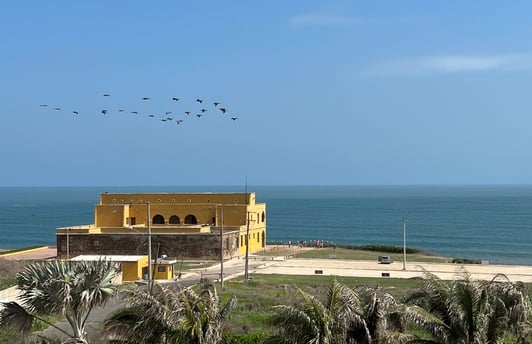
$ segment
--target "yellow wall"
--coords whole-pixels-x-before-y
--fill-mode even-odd
[[[148,256],[142,258],[135,262],[122,262],[122,281],[133,281],[142,279],[142,273],[143,267],[147,267],[148,261]]]
[[[98,227],[123,227],[124,210],[124,206],[120,205],[111,205],[107,206],[95,206],[95,225]]]
[[[214,205],[219,204],[255,204],[255,193],[150,193],[128,193],[118,194],[104,193],[100,195],[100,204],[104,205],[121,204],[145,204],[149,201],[153,205],[158,203],[163,204],[168,204],[173,203],[178,204],[180,203],[187,204],[209,203]]]
[[[154,274],[154,279],[156,280],[160,279],[161,280],[173,279],[173,264],[153,264],[152,267]]]

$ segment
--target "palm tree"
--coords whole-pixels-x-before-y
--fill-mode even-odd
[[[223,307],[215,287],[210,283],[200,282],[198,293],[192,288],[186,288],[175,290],[158,285],[153,293],[143,290],[134,289],[126,291],[125,301],[129,303],[127,307],[112,314],[105,322],[105,331],[109,340],[115,343],[133,343],[137,344],[150,343],[177,343],[200,344],[213,344],[221,342],[223,324],[232,309],[236,308],[236,297],[231,298]]]
[[[441,280],[436,276],[429,273],[425,273],[424,284],[420,288],[411,293],[405,301],[409,306],[405,311],[407,317],[413,322],[430,333],[433,339],[424,341],[428,343],[457,344],[490,344],[499,343],[506,330],[520,328],[520,324],[526,320],[528,313],[528,306],[523,288],[515,285],[500,275],[489,282],[473,280],[468,273],[464,271],[462,278],[447,282]]]
[[[521,282],[513,283],[503,274],[497,274],[487,285],[489,293],[496,302],[492,300],[492,305],[498,305],[497,314],[503,314],[502,320],[504,321],[508,330],[516,335],[518,343],[525,343],[529,342],[527,338],[531,328],[529,323],[530,311],[530,299],[525,284]],[[489,329],[497,329],[496,317],[492,317]]]
[[[69,338],[71,342],[86,343],[85,325],[88,317],[95,307],[105,304],[115,293],[115,286],[111,283],[117,272],[114,263],[106,260],[79,262],[61,261],[40,262],[29,265],[19,272],[16,277],[17,286],[21,293],[19,297],[20,303],[14,302],[3,303],[4,308],[0,312],[0,325],[14,326],[17,330],[27,333],[31,330],[33,320],[38,319],[52,326]],[[43,316],[58,313],[63,315],[71,326],[72,334],[43,320]]]
[[[363,318],[371,336],[371,343],[376,344],[398,344],[407,343],[416,337],[407,333],[407,323],[404,314],[404,305],[397,302],[393,296],[384,292],[379,287],[357,286],[355,292],[361,300],[360,307]],[[364,338],[359,338],[355,335],[360,332],[354,325],[349,328],[347,340],[352,343],[364,343]]]
[[[361,288],[354,290],[334,280],[330,285],[324,302],[296,287],[300,302],[294,305],[279,305],[274,307],[276,313],[270,320],[277,333],[269,338],[267,343],[284,343],[288,344],[311,343],[319,344],[350,343],[364,344],[393,342],[402,343],[411,338],[400,332],[403,328],[400,316],[401,310],[391,295],[379,295],[377,289],[371,288]]]

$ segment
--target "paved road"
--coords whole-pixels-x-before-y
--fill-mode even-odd
[[[11,253],[4,254],[0,257],[3,259],[10,260],[43,260],[54,259],[57,253],[57,249],[54,247],[38,247],[40,248],[31,249],[23,251]]]

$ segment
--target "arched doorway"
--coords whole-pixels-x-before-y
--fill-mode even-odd
[[[165,222],[165,220],[163,216],[159,214],[158,214],[153,217],[152,222],[154,224],[164,224]]]
[[[197,224],[197,219],[194,215],[190,214],[185,217],[185,224]]]

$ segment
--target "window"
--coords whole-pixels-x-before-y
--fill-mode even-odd
[[[163,216],[159,214],[158,214],[153,217],[152,222],[154,224],[164,224],[165,222],[165,220]]]
[[[169,219],[169,224],[180,224],[180,218],[177,216],[176,215],[172,215]]]
[[[166,267],[164,266],[158,266],[158,272],[166,272]]]
[[[190,214],[185,217],[185,224],[197,224],[197,219],[194,215]]]

